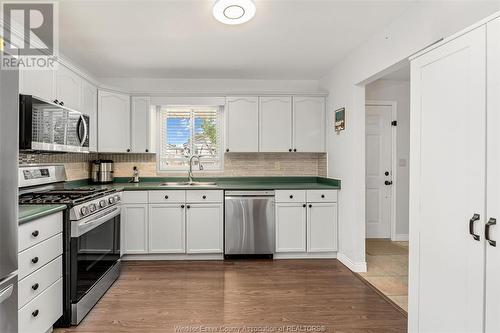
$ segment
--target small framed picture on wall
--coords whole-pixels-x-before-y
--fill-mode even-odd
[[[345,108],[341,108],[336,110],[335,111],[335,122],[334,124],[335,130],[337,133],[343,130],[345,130]]]

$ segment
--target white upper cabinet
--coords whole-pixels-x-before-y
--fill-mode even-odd
[[[293,148],[292,145],[292,98],[286,96],[282,97],[259,97],[259,152],[291,152]]]
[[[19,73],[20,89],[20,93],[27,95],[32,95],[41,99],[51,102],[55,101],[55,74],[53,70],[20,70]]]
[[[131,98],[131,151],[137,153],[144,153],[150,152],[150,97],[143,97],[135,96]]]
[[[293,97],[293,119],[294,151],[301,152],[325,152],[325,97]]]
[[[81,112],[88,115],[90,118],[90,127],[89,136],[90,134],[89,148],[91,152],[97,152],[97,124],[98,120],[97,111],[97,87],[85,80],[82,80],[81,105]]]
[[[259,108],[258,97],[227,97],[226,102],[226,152],[259,152],[259,125],[258,118]]]
[[[81,110],[81,101],[82,87],[83,79],[77,74],[60,63],[56,71],[56,93],[55,98],[60,104],[72,109],[77,110]]]
[[[98,95],[98,146],[99,152],[130,152],[130,134],[131,130],[130,123],[130,99],[129,95],[106,91],[99,90]]]

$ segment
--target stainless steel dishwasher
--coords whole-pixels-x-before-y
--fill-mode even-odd
[[[275,218],[274,191],[225,191],[225,249],[224,253],[226,258],[240,256],[264,256],[272,258],[275,246]]]

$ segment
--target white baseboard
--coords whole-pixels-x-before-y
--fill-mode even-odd
[[[343,264],[348,267],[351,271],[356,272],[366,272],[367,270],[367,266],[366,262],[354,262],[349,258],[345,255],[341,253],[337,253],[337,259]]]
[[[171,260],[224,260],[223,254],[127,254],[120,258],[124,261],[138,261],[145,260],[158,261],[162,260],[166,261]]]
[[[292,252],[288,253],[283,252],[281,253],[276,253],[273,255],[273,259],[327,259],[333,259],[337,258],[337,252],[327,252],[305,253],[296,253]]]
[[[409,235],[407,234],[396,234],[394,238],[393,237],[392,241],[409,241]]]

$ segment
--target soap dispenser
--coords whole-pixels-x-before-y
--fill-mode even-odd
[[[139,183],[139,171],[137,167],[135,165],[133,168],[133,177],[131,181],[133,183]]]

